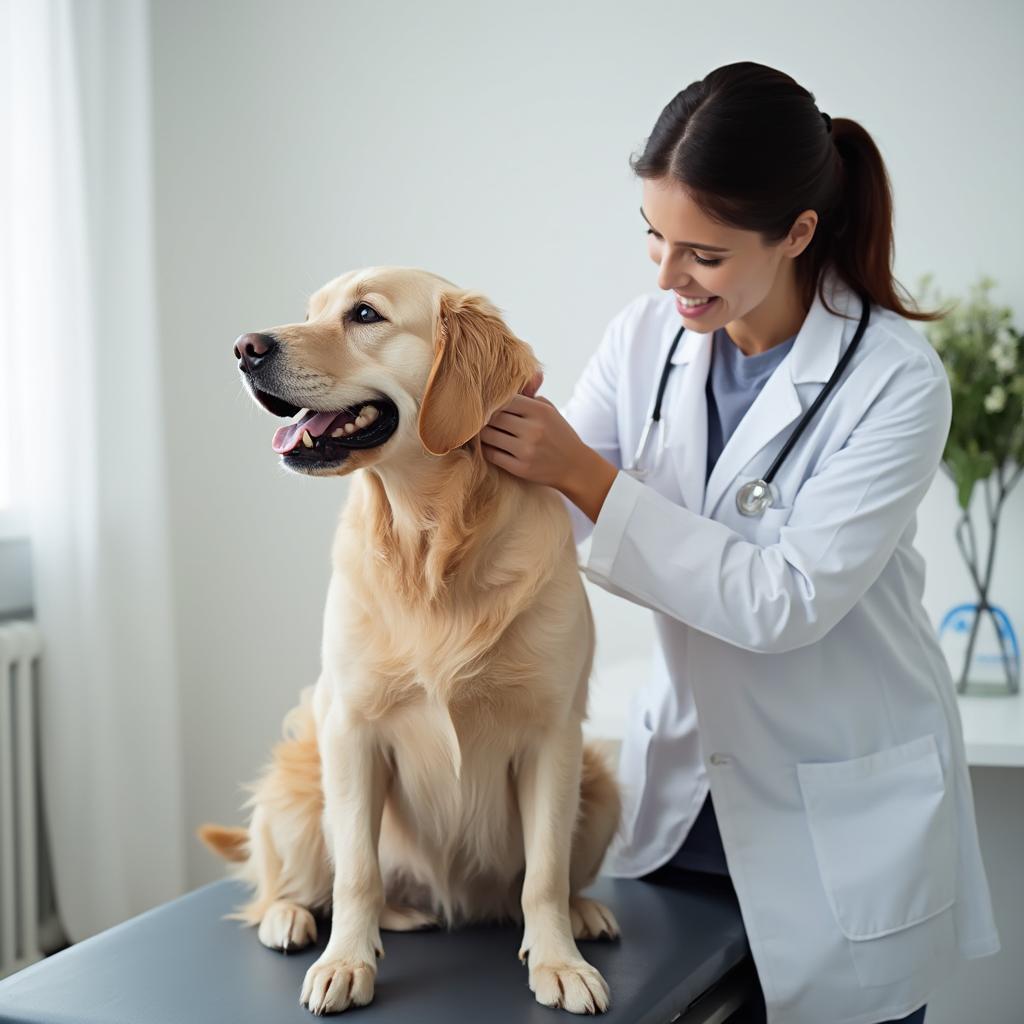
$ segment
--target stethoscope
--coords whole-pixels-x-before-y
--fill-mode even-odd
[[[772,505],[770,484],[782,463],[806,427],[841,375],[857,347],[868,324],[870,308],[868,301],[861,297],[862,312],[856,332],[850,344],[825,386],[805,413],[785,445],[776,457],[764,477],[744,483],[738,490],[736,500],[740,513],[747,516],[756,516]],[[647,476],[648,471],[641,466],[641,461],[645,456],[649,438],[654,423],[660,421],[661,405],[668,377],[672,367],[672,357],[686,326],[682,324],[674,338],[665,361],[658,387],[653,411],[644,428],[631,466],[624,469],[639,480]]]

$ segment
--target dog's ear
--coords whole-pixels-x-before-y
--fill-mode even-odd
[[[418,418],[418,433],[425,448],[433,454],[442,455],[464,444],[479,433],[495,410],[507,402],[529,383],[539,366],[530,346],[510,332],[497,309],[483,296],[476,292],[441,292],[435,318],[435,358],[427,380]]]

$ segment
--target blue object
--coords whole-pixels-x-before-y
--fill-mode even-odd
[[[973,653],[973,664],[985,663],[1004,666],[1008,675],[1007,693],[1018,693],[1021,670],[1021,653],[1018,638],[1012,622],[1004,609],[997,605],[989,604],[987,609],[996,632],[996,637],[1001,649],[997,651]],[[974,627],[975,618],[983,612],[977,603],[965,603],[954,606],[943,616],[938,632],[940,642],[947,632],[957,634],[969,634]]]

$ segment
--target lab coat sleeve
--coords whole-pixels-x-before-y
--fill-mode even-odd
[[[617,395],[616,383],[621,370],[621,347],[624,337],[621,314],[609,324],[598,347],[588,361],[567,403],[559,407],[558,411],[585,443],[617,468],[621,468],[621,461],[618,430]],[[575,542],[578,547],[591,535],[595,525],[578,507],[563,494],[562,498],[570,514]]]
[[[596,519],[584,572],[595,584],[743,649],[777,654],[816,642],[844,617],[879,576],[935,476],[950,427],[952,406],[948,379],[940,363],[917,352],[914,362],[900,366],[868,407],[846,439],[799,488],[777,542],[767,546],[752,543],[727,526],[678,505],[620,470]]]

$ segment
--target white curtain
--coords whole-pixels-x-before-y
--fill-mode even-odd
[[[25,502],[32,550],[35,608],[45,641],[40,738],[45,809],[61,919],[70,940],[78,941],[185,891],[185,843],[164,446],[153,274],[148,6],[143,0],[0,0],[0,319],[0,398],[14,427],[14,490]]]

